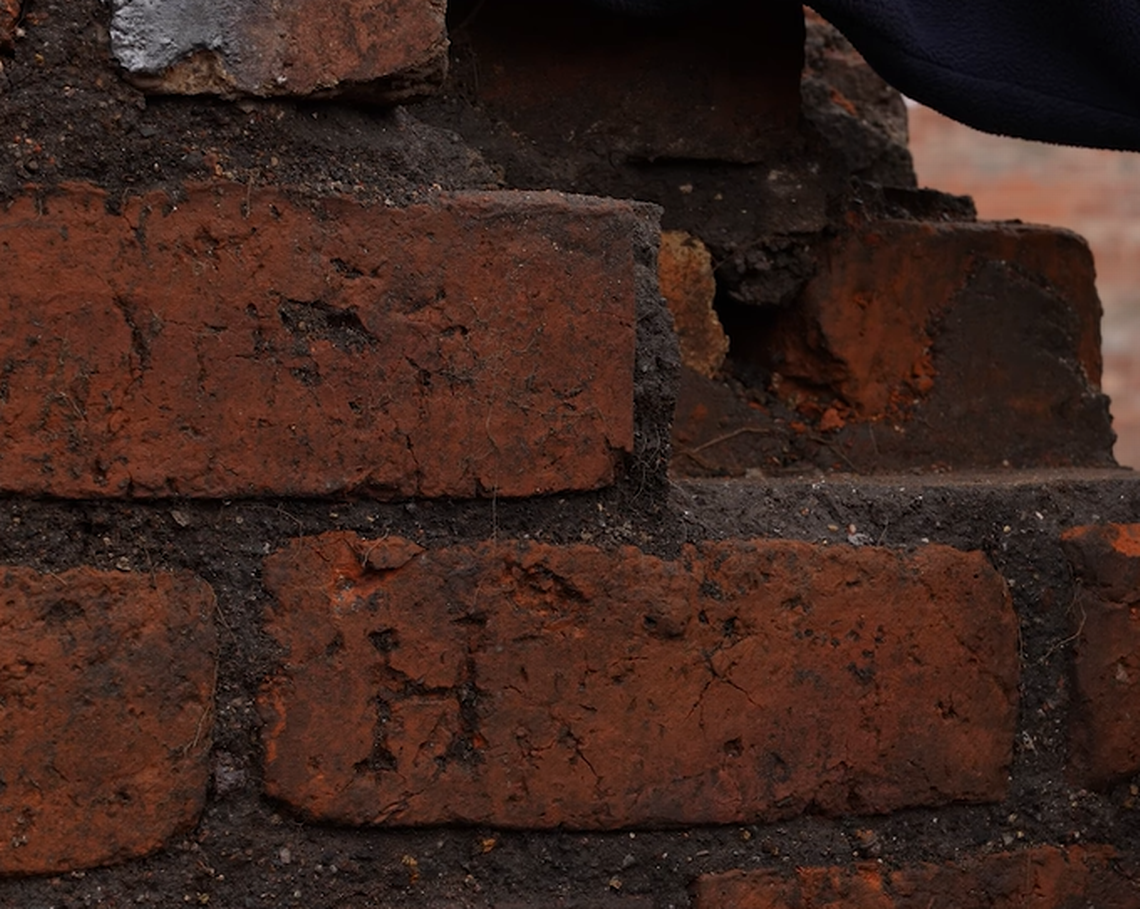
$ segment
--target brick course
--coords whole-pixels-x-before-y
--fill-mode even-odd
[[[69,496],[137,496],[323,495],[354,491],[383,496],[513,496],[608,485],[633,441],[633,376],[640,225],[648,213],[629,203],[539,193],[457,194],[400,210],[333,197],[303,205],[278,190],[223,185],[189,187],[181,200],[158,194],[127,200],[121,214],[108,214],[106,194],[87,185],[18,199],[0,215],[0,260],[6,263],[6,291],[0,307],[0,491]]]
[[[263,694],[267,790],[312,818],[355,824],[487,823],[523,827],[615,828],[629,825],[730,823],[777,819],[804,812],[882,812],[905,806],[1000,799],[1006,792],[1017,699],[1017,630],[1005,585],[981,555],[930,545],[912,556],[874,548],[820,548],[799,542],[741,541],[687,546],[677,561],[663,561],[628,547],[609,554],[592,547],[505,543],[420,551],[406,541],[333,534],[299,540],[266,560],[265,579],[276,600],[267,624],[288,655]]]
[[[215,597],[206,583],[186,573],[125,574],[79,569],[47,576],[26,568],[0,568],[0,873],[34,873],[71,870],[142,855],[162,847],[173,835],[194,825],[205,801],[213,716],[216,649],[212,617]]]
[[[826,907],[857,907],[861,909],[928,909],[953,906],[957,909],[991,909],[995,907],[1032,907],[1036,909],[1065,909],[1075,906],[1133,909],[1140,906],[1140,886],[1114,866],[1115,850],[1101,846],[1059,848],[1044,846],[1017,852],[970,857],[957,862],[942,864],[925,863],[887,871],[880,863],[864,863],[853,867],[807,867],[797,869],[793,876],[770,870],[705,875],[695,885],[695,909],[822,909]]]
[[[1075,640],[1075,702],[1071,717],[1072,775],[1080,784],[1099,788],[1140,771],[1140,524],[1124,525],[1093,525],[1075,528],[1065,533],[1062,541],[1080,583],[1070,614]]]

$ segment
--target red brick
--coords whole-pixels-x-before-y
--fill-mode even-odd
[[[924,184],[957,193],[968,193],[975,199],[980,217],[997,220],[1015,218],[1034,223],[1064,225],[1087,238],[1096,260],[1096,284],[1105,307],[1104,389],[1112,399],[1113,427],[1118,437],[1113,453],[1121,464],[1140,467],[1140,322],[1136,291],[1136,264],[1140,259],[1140,231],[1135,230],[1140,194],[1140,172],[1135,168],[1133,156],[1100,149],[1075,148],[1024,141],[984,134],[948,119],[917,104],[910,109],[910,146]]]
[[[297,540],[265,561],[265,582],[277,600],[266,622],[288,655],[262,695],[267,791],[312,818],[351,824],[487,823],[517,827],[617,828],[629,825],[752,822],[802,813],[885,812],[904,806],[1001,799],[1007,788],[1017,697],[1017,627],[1004,583],[982,555],[931,545],[912,555],[876,548],[829,548],[794,542],[738,541],[687,546],[677,561],[663,561],[629,547],[610,554],[591,547],[506,542],[424,551],[389,571],[370,569],[408,557],[403,540],[371,541],[340,533]]]
[[[931,390],[925,378],[937,381],[960,379],[930,367],[931,346],[939,326],[933,321],[948,314],[980,265],[988,261],[1018,269],[1051,287],[1073,310],[1072,355],[1092,385],[1100,383],[1100,308],[1089,247],[1077,236],[1056,228],[1006,224],[933,224],[917,221],[886,221],[868,225],[836,244],[818,278],[808,286],[803,305],[817,329],[812,335],[781,334],[776,342],[784,363],[782,374],[786,380],[829,381],[849,407],[863,417],[895,416]],[[975,362],[975,366],[999,389],[1007,388],[1011,379],[1000,371],[1009,362]],[[1027,409],[1040,419],[1042,405],[1032,400],[1012,400],[1011,410]]]
[[[0,489],[70,496],[326,495],[352,491],[380,496],[509,496],[604,486],[614,480],[616,463],[632,447],[637,239],[643,210],[630,203],[539,193],[456,194],[401,210],[330,197],[302,205],[281,191],[228,185],[191,187],[177,203],[161,194],[128,200],[121,216],[107,213],[101,191],[77,186],[45,199],[21,197],[0,215],[0,253],[6,285],[0,312]]]
[[[216,672],[212,590],[192,574],[110,574],[84,568],[46,576],[25,568],[0,569],[0,873],[55,872],[103,864],[152,852],[195,822],[206,796]]]
[[[805,337],[791,331],[779,334],[775,342],[785,381],[828,382],[861,418],[898,416],[932,390],[928,382],[957,378],[940,373],[930,359],[939,328],[934,322],[961,303],[957,299],[981,264],[994,261],[1019,269],[1048,285],[1072,307],[1074,328],[1069,354],[1079,362],[1090,383],[1099,383],[1101,369],[1099,323],[1101,309],[1095,290],[1093,261],[1083,240],[1067,231],[1028,225],[973,223],[945,224],[901,221],[870,223],[836,243],[818,277],[808,286],[802,306],[815,330]],[[1010,382],[998,371],[1003,363],[975,362],[1002,389]],[[1009,401],[1012,410],[1028,408],[1037,416],[1041,406],[1037,401]]]
[[[357,93],[392,101],[428,92],[442,81],[447,64],[446,0],[341,0],[335,4],[313,0],[282,0],[269,6],[246,1],[246,10],[233,15],[233,5],[220,5],[215,20],[187,30],[183,2],[119,3],[112,24],[115,54],[129,76],[144,89],[158,93],[270,96]]]
[[[887,470],[914,467],[1109,466],[1113,439],[1107,401],[1099,393],[1101,368],[1098,302],[1092,258],[1084,241],[1067,231],[1026,225],[880,221],[859,225],[821,251],[821,269],[794,305],[778,311],[762,332],[730,332],[734,361],[752,361],[754,372],[772,375],[770,390],[813,434],[825,434],[827,465],[838,461],[848,470]],[[719,388],[707,388],[708,406],[698,410],[700,383],[691,383],[674,428],[679,448],[697,449],[711,467],[738,468],[735,452],[711,443],[736,431],[753,433],[757,414],[743,400],[736,410],[717,401]],[[787,429],[769,420],[762,430],[778,438]]]
[[[918,864],[891,871],[876,862],[850,867],[804,867],[789,875],[774,871],[736,871],[700,877],[695,888],[694,909],[817,909],[847,907],[862,909],[930,909],[937,906],[958,909],[1068,909],[1075,906],[1111,907],[1117,909],[1140,907],[1140,888],[1113,865],[1115,852],[1109,847],[1072,847],[1063,849],[1045,846],[1014,853],[985,855],[945,864]]]
[[[1140,524],[1126,525],[1097,525],[1074,528],[1063,535],[1063,542],[1079,583],[1071,614],[1076,641],[1074,706],[1071,718],[1072,774],[1080,784],[1098,788],[1140,771]]]

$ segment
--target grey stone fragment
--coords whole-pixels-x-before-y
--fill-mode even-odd
[[[114,57],[130,73],[158,73],[195,50],[225,51],[228,35],[233,34],[241,0],[118,0],[112,0],[111,42]]]
[[[130,81],[147,92],[162,94],[214,94],[226,97],[325,96],[351,94],[357,99],[393,103],[431,93],[443,79],[447,63],[446,0],[265,0],[111,0],[111,50]]]

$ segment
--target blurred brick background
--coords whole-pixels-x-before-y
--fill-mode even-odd
[[[986,135],[952,121],[918,104],[910,108],[910,144],[920,185],[974,197],[980,219],[1013,219],[1067,227],[1083,235],[1092,247],[1096,261],[1098,289],[1103,303],[1104,390],[1111,398],[1117,441],[1114,454],[1121,465],[1140,467],[1140,154],[1060,147]]]

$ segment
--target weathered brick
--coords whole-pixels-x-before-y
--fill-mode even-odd
[[[824,137],[835,151],[844,157],[848,172],[887,187],[913,187],[917,182],[908,146],[908,110],[902,95],[877,75],[841,33],[816,13],[805,7],[806,30],[805,63],[801,88],[804,116]]]
[[[611,554],[591,547],[492,542],[416,553],[403,541],[337,533],[297,540],[265,561],[265,581],[277,601],[266,621],[287,657],[262,694],[266,789],[312,818],[352,824],[473,822],[523,827],[617,828],[629,825],[749,822],[791,816],[810,809],[828,813],[888,811],[902,806],[999,799],[1005,794],[1015,721],[1018,671],[1016,622],[1004,583],[982,555],[931,545],[912,555],[876,548],[829,548],[794,542],[738,541],[687,546],[676,561],[664,561],[628,547]]]
[[[1101,309],[1095,290],[1093,263],[1085,241],[1068,231],[1029,225],[894,221],[868,224],[837,243],[818,279],[807,286],[803,308],[818,329],[808,339],[782,333],[775,342],[784,363],[782,375],[786,381],[829,379],[852,410],[864,418],[898,415],[944,380],[963,386],[969,377],[949,374],[950,363],[931,361],[932,349],[959,310],[970,305],[970,292],[979,293],[978,271],[999,264],[1011,278],[1020,272],[1051,294],[1060,313],[1040,312],[1037,320],[1050,319],[1060,324],[1041,326],[1027,338],[1037,348],[1022,352],[1017,338],[1003,335],[1000,350],[983,343],[1000,322],[973,318],[964,328],[973,330],[971,349],[988,355],[971,363],[998,392],[1019,391],[1004,419],[1027,410],[1036,420],[1047,414],[1044,400],[1053,388],[1016,385],[1008,372],[1019,366],[1017,355],[1067,355],[1077,365],[1079,377],[1095,388],[1101,373],[1099,321]],[[1039,370],[1031,378],[1040,385],[1048,377]],[[987,402],[1002,400],[995,394]]]
[[[1063,535],[1063,543],[1079,583],[1071,614],[1076,642],[1074,706],[1070,720],[1072,775],[1083,786],[1100,787],[1140,771],[1140,525],[1096,525],[1074,528]]]
[[[190,187],[177,202],[161,194],[126,200],[121,216],[106,212],[103,192],[78,186],[44,198],[20,197],[0,215],[0,256],[7,286],[0,302],[0,490],[68,496],[138,496],[321,495],[350,491],[385,496],[523,495],[611,483],[621,454],[632,449],[637,243],[646,209],[627,203],[541,193],[458,194],[402,209],[331,197],[301,205],[280,191],[227,185]]]
[[[1132,166],[1132,157],[1107,150],[1028,143],[979,132],[916,104],[909,111],[911,147],[924,184],[972,196],[982,217],[995,220],[1017,218],[1031,223],[1067,225],[1088,239],[1096,261],[1096,285],[1105,308],[1104,390],[1112,399],[1113,428],[1118,436],[1113,453],[1120,464],[1140,467],[1140,321],[1136,315],[1136,264],[1140,259],[1140,231],[1135,230],[1136,200],[1140,194],[1140,176]]]
[[[189,573],[111,574],[84,568],[46,576],[25,568],[0,568],[0,873],[34,873],[76,869],[147,854],[195,822],[206,797],[216,663],[212,590]]]
[[[143,88],[157,93],[271,96],[354,93],[392,101],[423,93],[441,83],[446,68],[447,42],[445,22],[446,0],[343,0],[334,4],[310,0],[284,0],[271,4],[251,0],[205,3],[194,0],[114,0],[111,29],[113,53],[128,75]]]
[[[536,4],[528,0],[488,0],[463,31],[464,50],[457,68],[478,67],[470,82],[480,105],[541,153],[559,156],[578,150],[599,158],[651,160],[669,158],[751,162],[760,160],[798,123],[804,28],[801,8],[794,4],[751,4],[733,10],[733,27],[725,28],[723,19],[698,12],[683,18],[610,17],[585,3]]]
[[[773,397],[795,412],[804,429],[825,434],[829,460],[849,469],[876,470],[935,465],[957,467],[1111,465],[1112,433],[1107,401],[1100,393],[1100,305],[1095,290],[1093,262],[1085,241],[1067,231],[1015,224],[878,221],[859,225],[821,252],[822,266],[796,303],[777,312],[758,329],[728,327],[735,361],[753,374],[770,375]],[[778,441],[783,430],[741,402],[736,411],[717,402],[720,388],[708,388],[709,406],[700,408],[700,385],[687,391],[675,427],[677,441],[693,449],[733,431],[769,433]],[[720,447],[701,452],[706,462],[738,473],[737,453]],[[758,458],[750,466],[770,466]]]
[[[1059,848],[1044,846],[1017,852],[980,856],[944,864],[923,863],[888,871],[878,862],[849,867],[803,867],[790,875],[776,871],[737,871],[703,876],[696,881],[694,909],[819,909],[823,907],[857,907],[861,909],[927,909],[952,906],[956,909],[992,909],[996,907],[1032,907],[1036,909],[1067,909],[1076,905],[1133,909],[1140,906],[1140,886],[1114,866],[1115,850],[1103,846]]]

